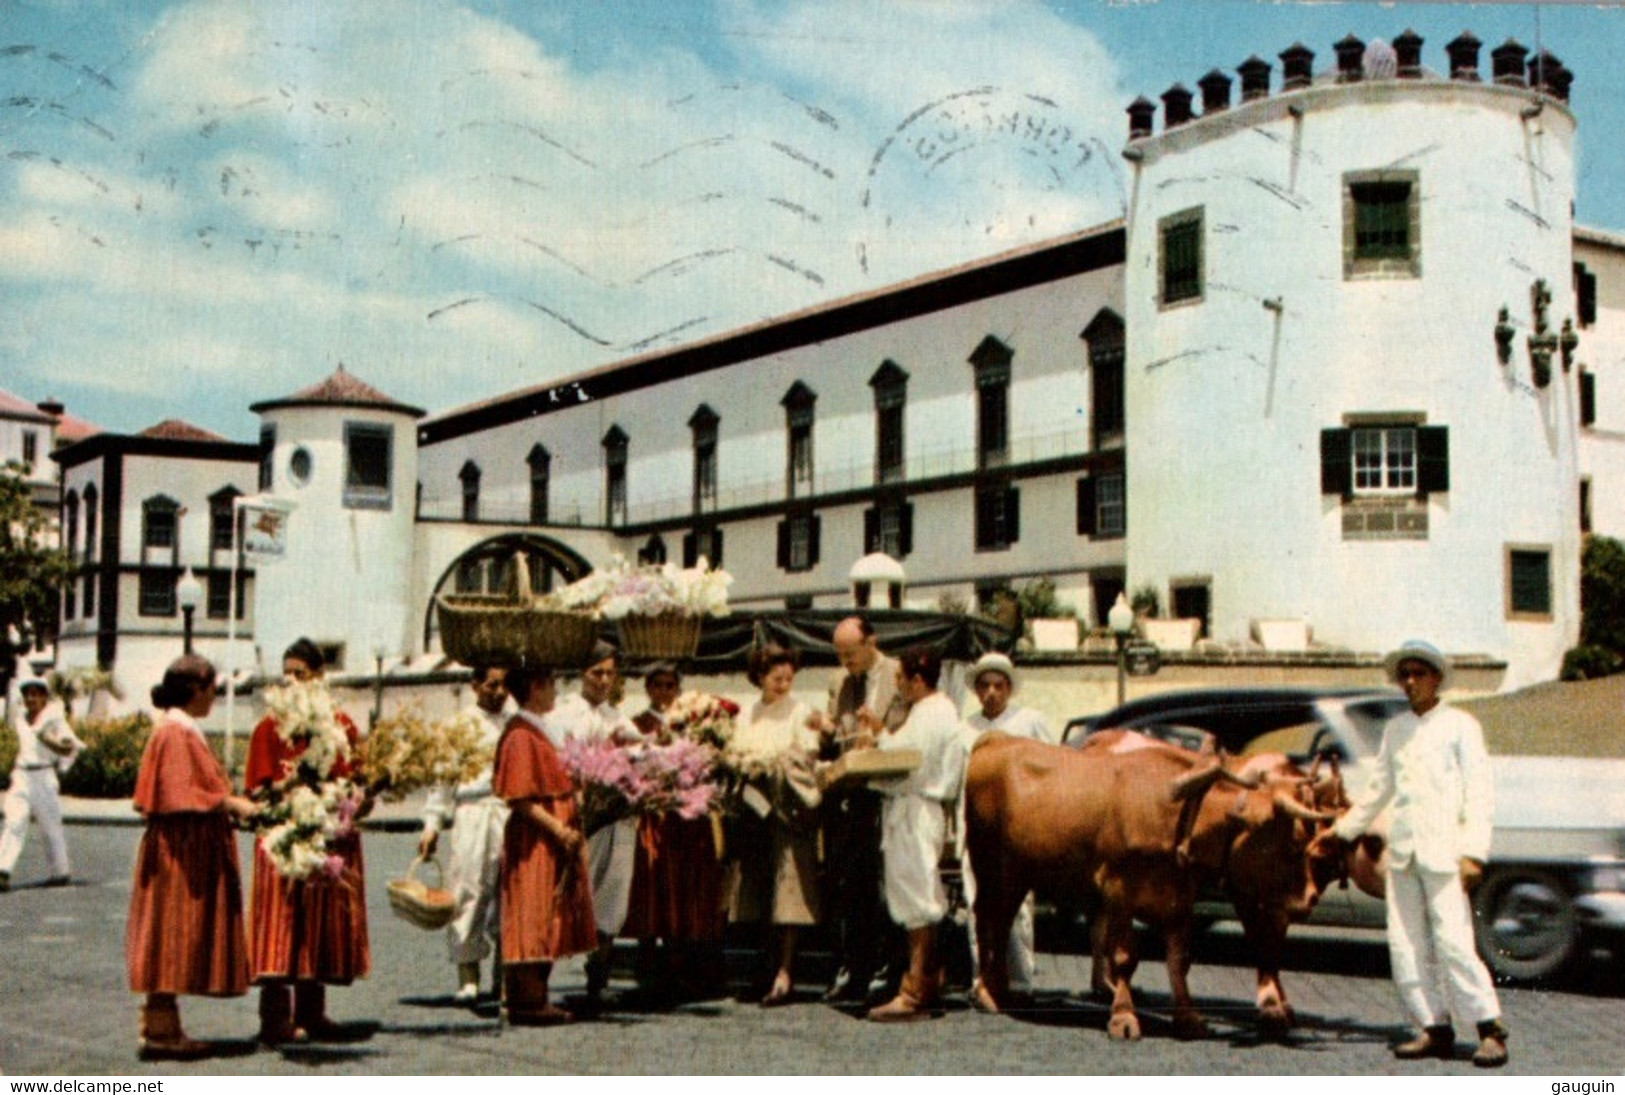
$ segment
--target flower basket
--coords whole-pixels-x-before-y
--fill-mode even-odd
[[[448,890],[438,887],[430,887],[416,877],[417,870],[427,862],[433,865],[439,882],[443,883],[443,876],[438,860],[419,857],[413,861],[404,878],[390,880],[387,886],[389,901],[393,912],[400,918],[417,927],[427,930],[437,930],[445,927],[455,915],[456,903],[454,895]]]
[[[623,653],[630,658],[642,660],[667,659],[685,659],[693,656],[697,649],[701,626],[700,618],[696,615],[677,613],[663,613],[658,615],[629,614],[619,619],[618,625]]]
[[[576,666],[586,663],[596,638],[596,625],[591,617],[581,613],[544,610],[497,596],[441,594],[436,600],[443,651],[450,657],[465,664],[487,663],[562,666]]]

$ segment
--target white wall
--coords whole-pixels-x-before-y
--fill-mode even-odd
[[[1314,89],[1243,106],[1145,142],[1131,217],[1127,280],[1130,586],[1167,583],[1185,575],[1212,575],[1213,625],[1218,639],[1241,639],[1251,617],[1306,616],[1320,639],[1365,650],[1384,649],[1410,634],[1427,635],[1452,652],[1483,652],[1513,660],[1509,686],[1553,676],[1577,630],[1574,386],[1560,371],[1548,389],[1533,388],[1522,343],[1530,321],[1530,284],[1539,275],[1553,287],[1552,326],[1574,312],[1570,284],[1573,119],[1553,103],[1533,122],[1519,118],[1530,96],[1485,84],[1391,81]],[[1362,412],[1418,412],[1449,429],[1451,490],[1430,497],[1426,541],[1344,541],[1340,500],[1320,494],[1319,432]],[[1421,190],[1421,278],[1344,280],[1342,174],[1385,167],[1416,169]],[[1202,303],[1157,309],[1158,218],[1194,206],[1205,208],[1206,292]],[[1507,543],[1547,544],[1552,548],[1554,615],[1549,623],[1509,623],[1503,606],[1504,550]],[[1492,333],[1498,308],[1505,303],[1521,329],[1513,369],[1497,364]],[[1287,114],[1288,101],[1303,106],[1301,119]]]

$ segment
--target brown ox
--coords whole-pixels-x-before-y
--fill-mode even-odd
[[[1280,754],[1248,758],[1243,765],[1189,752],[1125,731],[1096,735],[1083,750],[987,734],[971,756],[966,785],[967,846],[977,889],[975,914],[981,979],[977,1002],[997,1011],[1008,999],[1007,940],[1014,913],[1028,891],[1075,906],[1099,899],[1095,955],[1103,958],[1113,1006],[1108,1029],[1113,1038],[1138,1038],[1140,1031],[1129,987],[1136,964],[1132,923],[1137,917],[1164,937],[1177,1036],[1200,1037],[1206,1029],[1191,1000],[1188,984],[1190,926],[1197,889],[1204,882],[1225,884],[1259,957],[1259,1008],[1266,1029],[1284,1030],[1292,1022],[1278,973],[1287,924],[1308,914],[1338,864],[1318,861],[1312,871],[1307,849],[1319,825],[1334,816],[1321,808],[1343,804],[1340,777],[1302,773]]]

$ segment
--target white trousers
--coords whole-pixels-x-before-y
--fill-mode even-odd
[[[23,849],[31,817],[39,823],[46,844],[49,878],[63,878],[71,874],[58,791],[58,777],[54,768],[24,769],[19,767],[12,770],[10,788],[6,795],[3,830],[0,834],[0,872],[12,873]]]
[[[1035,898],[1030,892],[1019,907],[1013,920],[1006,952],[1009,987],[1014,992],[1030,994],[1035,990],[1036,963],[1035,958],[1034,923]],[[961,857],[962,877],[968,913],[967,921],[973,973],[979,974],[979,958],[975,914],[976,881],[968,858]]]
[[[1476,953],[1468,898],[1457,873],[1420,870],[1413,865],[1388,871],[1386,891],[1387,925],[1392,972],[1403,1005],[1419,1027],[1448,1025],[1451,1021],[1450,1001],[1453,997],[1456,1017],[1475,1024],[1501,1015],[1492,977]]]
[[[588,862],[596,927],[599,933],[610,936],[619,935],[628,915],[639,823],[636,817],[620,820],[597,830],[588,837]]]
[[[504,832],[510,809],[501,799],[492,797],[456,806],[451,834],[451,842],[448,884],[456,899],[456,914],[447,927],[448,950],[452,961],[459,964],[478,963],[500,945],[500,875]]]
[[[884,891],[888,912],[893,920],[908,931],[937,924],[947,913],[946,892],[941,879],[939,867],[947,834],[947,819],[942,803],[920,795],[887,796],[882,805],[882,842]]]

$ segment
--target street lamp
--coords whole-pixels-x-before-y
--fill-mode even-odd
[[[194,614],[203,597],[203,587],[189,565],[179,580],[176,589],[176,600],[183,614],[184,628],[184,653],[189,655],[193,653],[193,628]]]
[[[1117,702],[1120,707],[1125,702],[1126,694],[1126,646],[1134,627],[1135,617],[1133,610],[1127,601],[1124,592],[1120,591],[1116,600],[1108,615],[1108,624],[1116,644],[1117,668]]]
[[[376,672],[375,677],[375,700],[371,716],[370,726],[376,726],[381,717],[383,686],[384,682],[383,671],[384,660],[389,651],[381,642],[373,648],[375,659]]]

